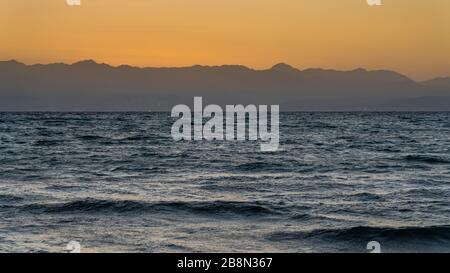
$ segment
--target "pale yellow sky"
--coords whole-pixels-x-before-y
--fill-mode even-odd
[[[125,64],[141,66],[186,66],[196,64],[214,65],[229,64],[241,64],[255,68],[267,68],[278,62],[286,62],[300,69],[317,67],[347,70],[362,67],[369,69],[392,69],[417,79],[425,79],[441,76],[450,76],[450,0],[383,0],[383,6],[370,7],[365,0],[84,0],[80,7],[69,7],[64,0],[0,0],[0,60],[16,59],[28,63],[73,62],[84,59],[92,59],[114,65]]]

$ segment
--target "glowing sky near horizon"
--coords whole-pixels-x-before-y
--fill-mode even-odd
[[[255,68],[267,68],[278,62],[288,63],[300,69],[315,67],[347,70],[362,67],[369,69],[388,69],[398,71],[416,79],[427,79],[439,76],[450,76],[450,0],[383,0],[383,6],[370,7],[365,0],[128,0],[82,0],[82,6],[69,7],[64,0],[0,0],[0,60],[16,59],[28,63],[73,62],[84,59],[93,59],[114,65],[125,64],[141,66],[186,66],[196,64],[214,65],[229,64],[241,64]]]

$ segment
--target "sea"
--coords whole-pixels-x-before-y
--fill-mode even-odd
[[[68,242],[78,242],[82,252],[369,252],[368,242],[378,242],[381,252],[450,252],[450,112],[280,112],[280,145],[278,151],[261,152],[259,141],[173,141],[170,128],[175,120],[166,112],[95,113],[11,112],[0,114],[0,252],[68,252]]]

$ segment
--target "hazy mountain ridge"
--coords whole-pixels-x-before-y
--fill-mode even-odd
[[[448,87],[450,88],[450,77],[440,77],[438,78],[422,82],[422,84],[430,86]]]
[[[280,104],[281,110],[450,110],[450,78],[440,78],[424,82],[416,82],[405,76],[394,71],[382,70],[369,71],[361,68],[349,71],[318,69],[299,70],[287,64],[281,63],[264,70],[256,70],[240,65],[173,67],[156,68],[152,67],[141,68],[126,65],[114,66],[97,63],[91,59],[70,64],[57,63],[28,65],[15,61],[0,61],[0,111],[44,110],[65,111],[81,110],[116,111],[170,110],[172,106],[179,103],[192,104],[193,96],[204,96],[205,103],[226,104]]]

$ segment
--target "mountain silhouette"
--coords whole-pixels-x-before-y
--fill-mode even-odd
[[[440,77],[435,79],[423,82],[422,83],[429,86],[437,86],[450,88],[450,77]]]
[[[450,78],[440,78],[424,82],[416,82],[405,76],[394,71],[382,70],[369,71],[361,68],[349,71],[340,71],[320,68],[300,70],[284,63],[279,63],[268,69],[256,70],[240,65],[173,67],[154,68],[150,67],[143,68],[126,65],[114,66],[89,60],[85,60],[70,64],[58,63],[28,65],[13,60],[0,62],[0,111],[166,111],[180,103],[192,105],[194,96],[203,96],[205,104],[280,104],[281,110],[288,111],[305,110],[330,111],[369,110],[403,110],[407,111],[424,110],[450,110]]]

